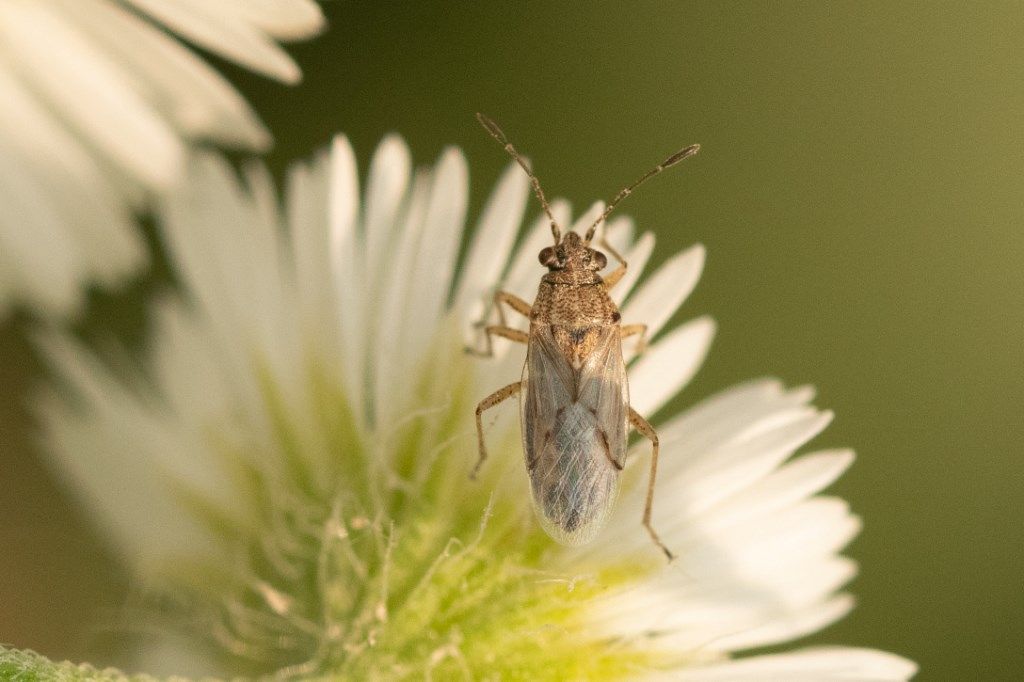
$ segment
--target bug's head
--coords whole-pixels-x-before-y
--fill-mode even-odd
[[[574,232],[569,232],[557,245],[543,248],[538,256],[539,262],[551,271],[568,270],[582,270],[601,271],[607,264],[607,257],[601,252],[590,248],[582,238]]]

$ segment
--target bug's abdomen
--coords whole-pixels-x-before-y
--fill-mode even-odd
[[[591,411],[579,403],[572,403],[561,410],[548,432],[542,436],[540,450],[526,454],[535,508],[545,530],[556,540],[568,546],[588,543],[605,524],[614,504],[618,486],[618,468],[608,454],[618,446],[608,442],[608,436]]]

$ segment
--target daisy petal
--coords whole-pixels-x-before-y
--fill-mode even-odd
[[[18,169],[19,178],[11,181],[6,174],[0,197],[16,197],[3,203],[10,209],[18,206],[18,219],[0,224],[0,231],[28,233],[0,235],[0,246],[11,254],[1,282],[0,300],[8,303],[23,300],[56,314],[74,313],[84,299],[79,290],[86,283],[119,284],[147,261],[144,241],[136,223],[135,211],[146,207],[152,193],[165,192],[182,178],[187,145],[198,140],[261,151],[271,144],[269,134],[247,103],[231,84],[173,34],[176,27],[207,48],[294,82],[299,70],[274,40],[307,37],[321,28],[324,19],[317,3],[307,0],[10,0],[0,3],[0,143],[5,159]],[[45,273],[34,265],[41,257],[51,261]]]
[[[198,490],[213,492],[220,489],[224,482],[217,479],[216,471],[195,461],[151,456],[178,451],[184,443],[174,442],[176,435],[163,429],[159,420],[150,419],[147,405],[129,395],[113,381],[108,372],[81,349],[51,338],[44,343],[48,361],[70,382],[79,396],[90,404],[91,413],[78,414],[53,397],[47,399],[53,410],[53,421],[48,423],[50,436],[57,439],[57,451],[76,455],[61,460],[55,470],[77,490],[115,537],[123,540],[124,555],[137,562],[139,570],[152,570],[160,557],[198,547],[203,551],[214,551],[214,547],[193,519],[181,519],[180,502],[168,481]],[[141,516],[131,510],[145,508],[154,513]],[[117,444],[111,447],[111,435]]]
[[[434,332],[431,322],[444,316],[451,288],[468,199],[468,169],[464,156],[456,149],[450,148],[444,152],[434,171],[434,181],[424,215],[424,232],[420,241],[414,268],[409,274],[412,280],[412,287],[409,291],[406,328],[410,332],[407,337],[410,349],[427,344]]]
[[[17,2],[0,4],[0,34],[17,55],[17,63],[26,72],[31,72],[36,90],[70,123],[90,139],[113,161],[153,186],[167,186],[180,170],[183,152],[182,145],[169,127],[129,86],[131,80],[120,66],[98,50],[64,18],[44,5]]]
[[[411,275],[419,258],[422,239],[429,239],[426,223],[427,207],[432,188],[429,175],[423,172],[416,175],[406,204],[403,229],[392,249],[391,261],[380,294],[380,311],[371,342],[375,350],[369,373],[375,377],[374,415],[378,423],[387,423],[395,411],[404,409],[402,377],[406,375],[407,351],[411,344],[412,326],[409,317],[412,306],[410,302],[415,285]]]
[[[322,11],[317,3],[310,0],[223,0],[225,8],[240,18],[265,31],[269,35],[284,41],[306,38],[319,33],[325,26],[325,19]]]
[[[664,264],[628,299],[622,311],[623,324],[640,323],[648,325],[648,336],[653,339],[662,327],[693,290],[701,274],[705,257],[704,247],[698,244],[685,251],[678,254]]]
[[[379,269],[386,258],[393,233],[397,228],[400,208],[408,186],[411,173],[411,159],[407,146],[397,135],[391,135],[380,143],[371,162],[365,197],[365,215],[363,223],[365,271],[376,280]]]
[[[95,44],[100,46],[131,75],[133,86],[163,115],[186,135],[199,138],[206,138],[246,148],[262,150],[270,145],[270,135],[241,95],[220,75],[185,46],[136,15],[104,0],[80,0],[62,6]],[[125,35],[133,37],[130,42],[124,40]]]
[[[893,682],[906,680],[914,676],[918,667],[912,662],[893,654],[871,649],[836,647],[821,647],[776,654],[757,656],[701,667],[679,673],[673,673],[670,677],[651,676],[650,680],[669,679],[684,680],[688,682],[767,682],[771,681],[814,682],[837,682],[853,680],[860,682]]]
[[[76,250],[63,227],[63,218],[34,181],[34,176],[20,155],[10,148],[0,138],[0,201],[5,208],[0,215],[0,244],[10,267],[8,273],[13,281],[17,281],[21,291],[50,309],[65,310],[76,304],[77,294],[74,283],[81,275]],[[31,225],[25,226],[22,216],[31,216]]]
[[[228,6],[196,0],[126,0],[133,6],[188,38],[196,44],[250,69],[289,84],[298,83],[302,73],[292,59],[261,31],[232,14]]]
[[[659,428],[663,447],[678,441],[683,453],[678,459],[684,460],[693,454],[708,451],[712,443],[731,436],[739,430],[769,417],[806,404],[813,396],[813,391],[806,389],[796,389],[786,392],[777,380],[763,379],[735,386],[705,400],[693,409],[678,416]]]
[[[722,444],[719,448],[680,463],[665,479],[671,481],[674,489],[685,492],[685,508],[688,513],[696,513],[742,489],[751,482],[759,479],[773,470],[799,447],[822,431],[832,419],[831,413],[819,413],[813,409],[803,408],[780,414],[777,426],[748,437],[740,436]],[[682,510],[677,506],[676,514]]]
[[[763,516],[819,492],[838,478],[853,461],[855,455],[849,450],[820,451],[803,456],[786,464],[742,491],[742,495],[735,495],[727,501],[714,507],[715,524],[731,524]]]
[[[359,236],[356,231],[359,208],[359,185],[354,152],[347,138],[339,136],[333,140],[330,154],[328,214],[329,226],[329,260],[339,319],[338,333],[341,341],[339,352],[344,369],[344,382],[356,405],[364,404],[365,351],[366,297],[362,295],[359,283],[364,281],[366,264],[359,246]]]
[[[655,243],[654,234],[647,232],[641,236],[628,252],[622,253],[628,264],[626,273],[610,292],[613,301],[621,307],[623,302],[633,290],[634,287],[639,280],[652,253]]]
[[[522,221],[528,197],[528,178],[516,164],[510,164],[503,174],[482,213],[469,248],[459,281],[458,293],[455,298],[455,308],[463,312],[463,322],[467,329],[474,322],[480,319],[490,302],[485,299],[485,293],[493,290],[501,280],[501,272],[508,260],[508,255]]]
[[[736,651],[772,645],[799,638],[818,631],[839,620],[849,613],[855,604],[851,595],[839,595],[824,603],[815,605],[800,612],[777,619],[770,623],[731,636],[727,636],[715,642],[715,648],[725,651]]]
[[[707,317],[702,317],[681,326],[651,346],[630,370],[631,406],[642,415],[652,415],[671,397],[677,394],[692,378],[703,363],[715,333],[715,322]],[[633,345],[628,338],[624,343],[624,353],[628,359],[635,354]]]

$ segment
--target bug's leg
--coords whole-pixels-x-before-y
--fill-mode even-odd
[[[600,242],[600,247],[620,264],[607,276],[603,278],[606,290],[611,290],[615,284],[619,282],[626,273],[628,267],[627,263],[614,247],[607,241],[606,235],[602,235]]]
[[[644,324],[629,324],[620,327],[620,338],[624,339],[638,334],[639,338],[636,344],[635,352],[638,356],[643,353],[647,346],[647,339],[648,325]]]
[[[637,431],[650,440],[653,448],[649,480],[643,519],[643,524],[655,544],[661,549],[668,559],[671,562],[675,557],[663,543],[651,524],[651,519],[653,504],[653,499],[659,453],[659,438],[653,427],[630,406],[629,411],[629,421]]]
[[[492,336],[496,335],[516,342],[526,344],[529,340],[529,335],[525,332],[504,326],[494,325],[489,325],[484,328],[485,334],[485,347],[483,351],[468,347],[465,349],[467,353],[480,357],[493,357],[493,341]]]
[[[525,333],[508,326],[502,304],[506,304],[515,311],[529,318],[532,308],[527,302],[511,293],[503,291],[496,291],[494,297],[494,305],[497,311],[499,319],[499,325],[486,325],[483,320],[476,324],[478,328],[483,326],[485,333],[485,347],[483,351],[469,347],[465,349],[467,353],[481,357],[493,357],[493,342],[492,335],[497,335],[521,343],[525,343],[529,340]]]
[[[624,464],[613,457],[608,436],[603,428],[599,428],[598,431],[602,441],[602,444],[606,457],[611,465],[616,469],[620,471],[624,469]]]
[[[506,386],[494,392],[479,403],[475,412],[478,435],[479,458],[470,475],[470,479],[475,479],[480,469],[487,457],[483,431],[482,418],[483,412],[488,409],[519,393],[522,387],[521,381]]]
[[[498,290],[494,296],[494,305],[497,310],[501,326],[507,326],[505,315],[501,304],[504,303],[517,312],[528,318],[530,317],[532,309],[528,303],[514,294]]]

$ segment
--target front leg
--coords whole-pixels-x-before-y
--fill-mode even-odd
[[[614,285],[620,281],[626,273],[628,264],[612,245],[607,240],[607,236],[603,234],[600,243],[601,248],[616,260],[619,264],[608,276],[603,278],[606,291],[610,291]]]
[[[630,406],[629,411],[629,421],[637,431],[650,440],[653,447],[649,480],[644,513],[642,522],[654,543],[661,549],[670,562],[675,558],[671,552],[661,540],[651,523],[654,491],[659,453],[659,438],[653,427]]]
[[[470,474],[470,479],[475,479],[487,456],[483,432],[482,419],[482,415],[484,411],[499,404],[505,400],[519,393],[522,388],[522,380],[504,387],[493,393],[480,402],[477,407],[475,412],[478,435],[479,458],[477,463]]]

